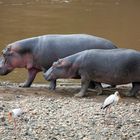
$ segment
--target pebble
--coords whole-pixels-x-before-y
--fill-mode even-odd
[[[0,111],[3,111],[5,109],[2,107],[0,107]]]
[[[16,130],[14,130],[14,126],[13,123],[9,123],[8,120],[7,115],[0,117],[1,122],[6,122],[7,126],[0,124],[0,134],[1,132],[0,139],[4,140],[9,138],[16,139],[19,137],[23,140],[25,139],[34,140],[46,139],[51,140],[95,140],[99,139],[103,140],[112,139],[117,137],[118,140],[135,139],[140,139],[140,116],[139,111],[140,103],[119,103],[113,110],[110,114],[106,115],[99,109],[102,103],[96,102],[93,100],[86,98],[80,99],[68,97],[58,98],[50,97],[50,98],[43,96],[32,96],[29,103],[29,96],[22,96],[19,100],[5,101],[4,104],[4,109],[0,108],[5,115],[9,107],[14,108],[14,105],[20,103],[20,108],[23,108],[28,111],[24,114],[22,119],[19,118],[17,121],[17,125]],[[14,136],[15,131],[16,131],[17,136]]]
[[[0,118],[1,122],[5,122],[5,120],[6,120],[4,116],[0,116]]]

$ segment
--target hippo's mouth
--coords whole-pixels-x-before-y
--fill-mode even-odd
[[[12,71],[12,69],[8,69],[4,67],[5,68],[1,67],[0,68],[0,75],[6,75]]]
[[[47,75],[45,72],[43,75],[44,77],[47,81],[56,80],[56,78],[55,78],[51,75]]]
[[[12,71],[4,70],[0,70],[0,75],[6,75]]]
[[[0,58],[0,75],[6,75],[12,71],[14,69],[8,64],[7,63],[7,59],[4,59]]]

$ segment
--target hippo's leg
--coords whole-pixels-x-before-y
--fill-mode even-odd
[[[97,95],[101,95],[103,93],[103,89],[101,83],[97,82],[95,82],[95,88],[97,91],[98,92]]]
[[[128,96],[137,96],[138,92],[140,89],[140,83],[138,82],[133,82],[132,84],[132,88],[129,93]]]
[[[91,81],[89,85],[89,88],[93,89],[96,88],[95,82],[93,81]],[[115,88],[117,86],[115,85],[110,85],[105,88]]]
[[[89,86],[90,81],[88,80],[83,76],[81,76],[81,89],[79,93],[74,96],[77,97],[82,97],[86,94],[85,93],[87,90]]]
[[[49,90],[55,90],[56,88],[56,80],[52,80],[50,81]]]
[[[32,83],[36,76],[36,74],[40,71],[36,69],[28,69],[28,78],[26,82],[21,86],[19,87],[30,87]]]

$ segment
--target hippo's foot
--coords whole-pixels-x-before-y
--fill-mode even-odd
[[[132,88],[129,93],[128,92],[126,96],[133,97],[135,97],[139,99],[140,97],[139,98],[140,87],[140,83],[138,82],[133,82],[132,84]]]
[[[135,95],[135,94],[131,92],[127,92],[125,95],[129,97],[134,97]]]
[[[52,81],[51,81],[49,86],[49,90],[53,90],[52,91],[56,89],[56,80]]]
[[[97,95],[102,95],[103,93],[102,89],[100,88],[95,89],[97,90]]]
[[[49,90],[53,91],[57,88],[51,86],[49,86]]]
[[[101,92],[97,92],[97,94],[98,96],[104,94]]]
[[[26,83],[22,84],[19,84],[19,87],[25,88],[29,88],[31,86],[26,84]]]
[[[102,95],[103,93],[102,86],[100,85],[96,85],[95,90],[97,91],[97,95]]]
[[[125,96],[130,97],[134,97],[138,99],[140,99],[140,94],[139,93],[127,92],[125,95]]]
[[[133,97],[139,100],[140,100],[140,94],[134,94],[130,92],[126,92],[128,93],[123,94],[128,97]]]
[[[79,98],[84,97],[85,94],[82,92],[77,93],[79,94],[75,94],[75,96],[73,96]]]

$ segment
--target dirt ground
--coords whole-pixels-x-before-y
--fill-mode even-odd
[[[15,83],[4,83],[2,82],[0,86],[0,97],[2,97],[2,99],[6,101],[15,100],[15,96],[17,95],[32,96],[30,95],[39,96],[43,96],[41,95],[48,97],[53,97],[57,99],[57,98],[62,97],[72,97],[77,93],[80,91],[80,84],[78,83],[67,83],[69,82],[63,83],[59,83],[55,91],[52,91],[48,90],[48,84],[34,84],[29,88],[25,88],[19,87],[19,84]],[[105,98],[109,95],[113,93],[117,90],[118,90],[121,95],[121,102],[123,102],[136,103],[140,101],[140,99],[139,99],[132,97],[128,97],[126,96],[127,92],[131,89],[131,85],[125,85],[123,86],[118,86],[115,88],[104,88],[103,93],[103,95],[97,96],[97,94],[96,90],[93,90],[89,89],[88,94],[88,96],[83,98],[95,98],[96,102],[100,102],[99,103],[103,102]]]

